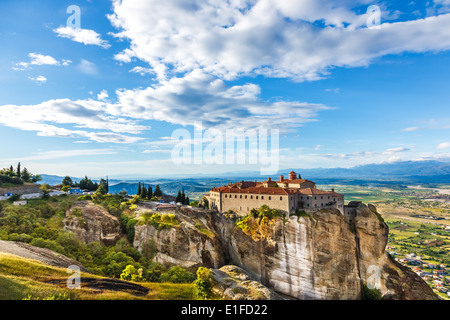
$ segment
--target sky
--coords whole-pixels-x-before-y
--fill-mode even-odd
[[[341,167],[411,160],[450,160],[450,0],[411,1],[241,0],[146,0],[73,0],[15,1],[0,1],[0,135],[2,139],[0,168],[19,162],[33,173],[95,177],[137,175],[175,176],[263,170],[274,171],[294,168]],[[248,140],[243,148],[226,144],[227,133],[236,134],[237,140],[256,135],[259,140]],[[266,148],[271,156],[263,157]]]

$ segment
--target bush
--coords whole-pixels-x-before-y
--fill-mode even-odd
[[[192,283],[195,279],[195,275],[179,266],[175,266],[168,270],[168,271],[161,274],[160,280],[161,282],[182,283]]]
[[[132,265],[127,265],[125,269],[122,272],[120,276],[121,281],[122,280],[138,282],[143,280],[143,275],[142,277],[143,270],[142,268],[138,269],[137,269]]]
[[[214,278],[213,273],[210,269],[204,267],[200,267],[197,271],[197,279],[194,283],[195,287],[195,292],[198,297],[202,299],[206,299],[210,297],[212,294],[212,286],[213,288],[215,282]]]
[[[363,290],[364,300],[380,300],[382,299],[381,292],[377,289],[376,288],[370,289],[368,287],[365,283],[363,286]]]
[[[22,195],[17,194],[13,194],[12,196],[8,198],[8,201],[12,203],[15,201],[16,201],[20,200],[21,196]]]

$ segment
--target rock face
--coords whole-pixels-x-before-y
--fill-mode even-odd
[[[81,271],[88,272],[81,263],[49,249],[36,247],[30,245],[22,242],[6,241],[0,240],[0,253],[2,252],[18,256],[29,259],[37,260],[46,264],[52,266],[63,268],[67,268],[71,266],[75,266],[79,267]]]
[[[236,218],[225,214],[219,214],[214,211],[191,211],[185,208],[176,214],[180,222],[179,227],[159,230],[150,225],[136,226],[134,245],[141,250],[151,243],[156,252],[154,260],[161,262],[177,264],[186,267],[204,266],[217,269],[226,264],[236,265],[246,271],[247,280],[252,279],[282,295],[298,299],[364,299],[364,288],[377,288],[384,299],[437,299],[431,288],[418,276],[392,259],[385,250],[388,234],[388,228],[376,211],[376,207],[359,204],[351,221],[345,219],[339,211],[334,209],[318,210],[299,217],[293,216],[284,221],[280,218],[270,219],[248,219],[246,228],[235,227]],[[227,270],[214,270],[216,277],[228,279],[229,284],[223,284],[216,290],[221,290],[223,295],[231,299],[240,298],[237,294],[242,286]],[[197,225],[200,221],[202,226],[200,231]],[[273,295],[262,295],[267,298]]]
[[[82,242],[88,243],[96,241],[105,243],[107,245],[114,245],[120,237],[120,224],[118,219],[110,214],[104,208],[89,201],[76,201],[73,205],[66,213],[65,219],[63,221],[65,230],[74,232]]]
[[[221,296],[226,300],[282,300],[282,297],[272,290],[253,280],[247,272],[236,266],[228,265],[218,269],[212,269],[214,276],[215,284],[212,289],[213,293]]]
[[[223,252],[219,238],[213,227],[210,213],[190,211],[188,212],[184,209],[182,209],[175,213],[176,219],[180,221],[179,225],[168,228],[158,228],[150,224],[138,225],[135,226],[135,236],[133,245],[141,251],[151,249],[153,256],[153,260],[157,262],[178,265],[185,268],[195,269],[200,266],[214,268],[218,268],[224,264]]]

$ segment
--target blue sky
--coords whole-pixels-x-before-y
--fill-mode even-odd
[[[0,166],[5,167],[20,161],[33,172],[77,176],[95,176],[127,174],[172,175],[258,170],[261,164],[205,164],[174,164],[172,134],[179,128],[194,134],[194,124],[201,123],[205,130],[274,130],[279,130],[279,168],[348,167],[361,164],[428,159],[448,160],[450,155],[450,80],[450,1],[352,1],[296,0],[279,2],[272,0],[195,1],[86,1],[33,1],[0,1],[0,84],[0,135],[2,139]],[[77,5],[81,10],[81,29],[67,28],[67,7]],[[377,5],[381,11],[381,26],[369,29],[367,7]],[[203,140],[203,148],[210,142]]]

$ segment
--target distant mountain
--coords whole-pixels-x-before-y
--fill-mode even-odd
[[[281,170],[278,175],[272,175],[272,179],[277,179],[280,174],[287,176],[289,172],[293,170],[300,174],[304,178],[323,183],[332,182],[343,182],[357,184],[373,181],[412,183],[450,183],[450,162],[430,161],[408,161],[389,163],[361,165],[350,168],[320,168],[308,169],[296,168]],[[139,181],[152,185],[153,191],[157,183],[165,194],[174,195],[180,190],[184,188],[186,193],[196,193],[211,189],[212,187],[224,185],[233,182],[243,180],[259,180],[267,178],[266,176],[261,176],[259,171],[252,172],[231,172],[214,175],[198,175],[194,178],[182,177],[174,178],[142,177],[141,180],[134,177],[119,179],[109,179],[110,189],[111,193],[119,192],[125,190],[129,194],[136,194]],[[41,183],[47,183],[51,185],[60,184],[63,178],[62,176],[42,174],[43,179]],[[75,181],[79,181],[80,178],[71,178]]]

